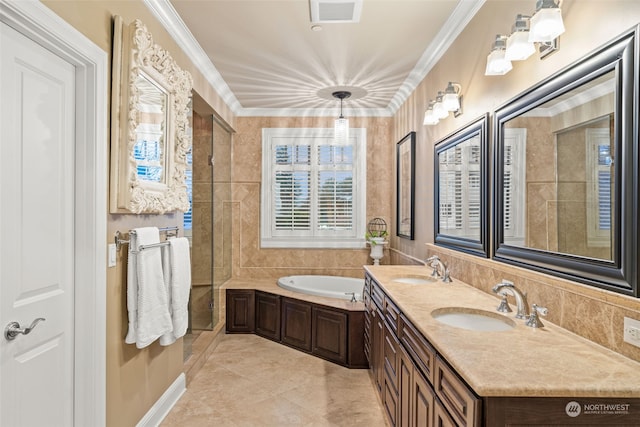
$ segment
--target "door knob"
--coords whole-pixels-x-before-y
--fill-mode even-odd
[[[21,334],[26,335],[30,333],[36,326],[40,322],[46,320],[43,318],[38,318],[33,321],[29,327],[25,328],[20,328],[20,324],[17,322],[11,322],[5,327],[4,334],[5,338],[10,341],[15,339],[17,335]]]

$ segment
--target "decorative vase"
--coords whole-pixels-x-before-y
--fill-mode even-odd
[[[387,242],[385,241],[384,237],[373,237],[366,242],[371,246],[370,256],[374,261],[373,265],[379,265],[379,260],[384,256],[383,252],[384,246]]]

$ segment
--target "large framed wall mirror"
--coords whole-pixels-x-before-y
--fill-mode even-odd
[[[435,240],[436,245],[448,247],[484,257],[488,257],[488,139],[489,116],[487,114],[441,140],[435,146],[434,166],[436,187],[434,208]]]
[[[494,259],[534,269],[621,293],[638,296],[638,140],[637,29],[626,33],[580,61],[528,90],[497,110],[494,118],[495,136]]]
[[[192,80],[190,74],[179,67],[167,51],[154,43],[152,36],[142,22],[137,20],[126,26],[120,16],[114,16],[114,38],[112,67],[111,164],[110,178],[111,182],[110,213],[163,213],[179,210],[184,212],[189,209],[186,181],[187,155],[191,145],[189,115]]]

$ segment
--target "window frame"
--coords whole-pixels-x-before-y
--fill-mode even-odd
[[[310,140],[311,150],[317,149],[318,144],[333,139],[333,128],[262,128],[262,163],[260,231],[260,247],[266,248],[363,248],[367,245],[364,236],[366,229],[366,128],[351,128],[349,132],[349,144],[353,146],[353,228],[347,232],[346,230],[327,232],[327,230],[311,230],[304,232],[297,231],[288,236],[274,233],[273,191],[275,180],[275,162],[272,154],[275,145],[283,145],[283,139],[297,139],[302,138]],[[310,164],[311,174],[317,174],[320,169],[317,165]],[[318,206],[311,205],[311,216],[316,215]],[[311,188],[310,193],[317,193],[317,189]]]

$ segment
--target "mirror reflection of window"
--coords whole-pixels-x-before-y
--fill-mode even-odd
[[[509,128],[504,130],[504,150],[503,183],[504,242],[510,245],[521,246],[525,246],[525,217],[526,195],[526,180],[525,175],[526,171],[527,133],[527,128]]]
[[[145,181],[160,183],[166,183],[166,172],[163,167],[164,161],[166,155],[165,151],[167,124],[166,113],[167,95],[164,91],[144,75],[139,74],[135,83],[138,89],[137,113],[136,142],[133,151],[133,155],[136,162],[137,179]]]
[[[557,182],[558,200],[557,226],[558,230],[558,252],[568,253],[602,259],[612,259],[612,199],[613,171],[612,150],[610,134],[610,117],[606,116],[558,133],[557,140],[558,184]]]
[[[612,216],[615,202],[613,196],[614,182],[612,133],[614,125],[612,113],[615,101],[613,71],[590,81],[586,84],[569,91],[505,123],[503,147],[503,222],[504,244],[607,260],[613,260],[612,248],[613,230]]]
[[[439,221],[440,233],[453,236],[479,240],[480,235],[481,180],[480,173],[480,136],[475,136],[439,154]]]

